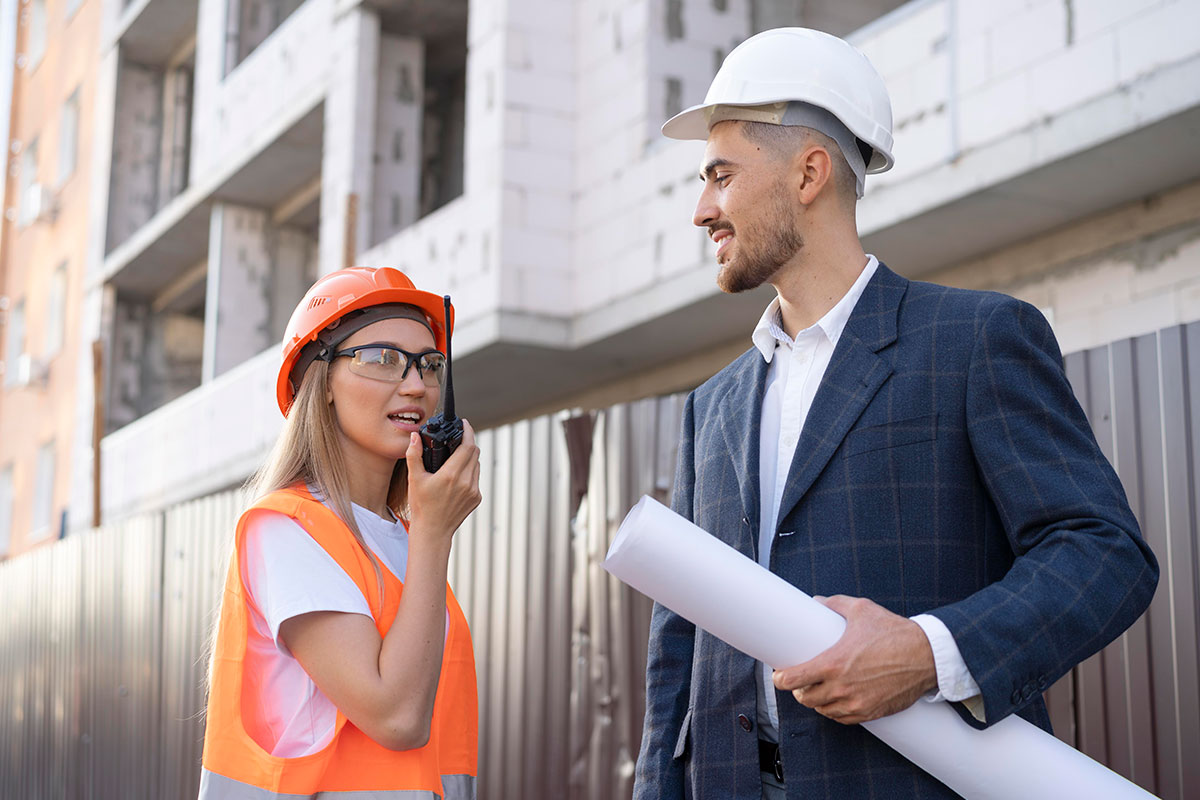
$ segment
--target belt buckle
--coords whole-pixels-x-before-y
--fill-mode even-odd
[[[783,767],[781,759],[781,749],[777,744],[775,748],[774,772],[774,776],[780,783],[784,783],[783,771]]]

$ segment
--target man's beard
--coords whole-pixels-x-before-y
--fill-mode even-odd
[[[739,249],[737,255],[722,265],[717,277],[717,286],[726,293],[739,293],[756,288],[768,281],[804,246],[804,240],[795,228],[790,205],[780,186],[770,215],[762,226],[750,224],[742,226],[746,233],[746,239],[735,233],[735,246]],[[760,242],[760,248],[751,249],[747,242]]]

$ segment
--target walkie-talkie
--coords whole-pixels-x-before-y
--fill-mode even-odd
[[[451,369],[450,296],[444,295],[444,309],[446,340],[446,369],[445,392],[443,411],[430,418],[426,424],[421,427],[420,434],[423,445],[423,463],[427,472],[434,473],[446,462],[454,451],[462,442],[464,430],[462,420],[456,416],[455,409]]]

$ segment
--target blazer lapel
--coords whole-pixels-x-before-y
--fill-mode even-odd
[[[732,460],[742,506],[748,526],[740,526],[751,534],[746,542],[740,536],[732,544],[741,552],[756,557],[756,549],[759,511],[759,450],[761,422],[760,418],[765,380],[768,365],[755,347],[740,357],[740,362],[726,379],[726,391],[717,404],[725,446]]]
[[[896,340],[899,305],[909,282],[880,263],[851,314],[844,329],[803,426],[786,482],[777,520],[783,521],[812,485],[862,412],[892,371],[891,363],[876,353]]]

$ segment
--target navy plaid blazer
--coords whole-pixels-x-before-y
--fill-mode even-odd
[[[1157,585],[1158,565],[1144,542],[1117,476],[1101,452],[1064,374],[1059,348],[1047,323],[1034,307],[1002,294],[961,290],[905,280],[881,264],[851,314],[804,424],[781,503],[770,569],[809,594],[864,596],[903,616],[930,612],[946,623],[979,687],[989,725],[1014,712],[1049,730],[1042,690],[1115,638],[1145,610]],[[645,723],[633,797],[759,800],[761,792],[756,725],[745,731],[739,717],[756,720],[755,661],[657,604],[650,632]],[[756,558],[759,509],[759,418],[767,364],[753,348],[692,393],[684,409],[673,509],[751,558]],[[956,794],[862,729],[831,722],[779,692],[780,742],[788,798],[934,798]]]

